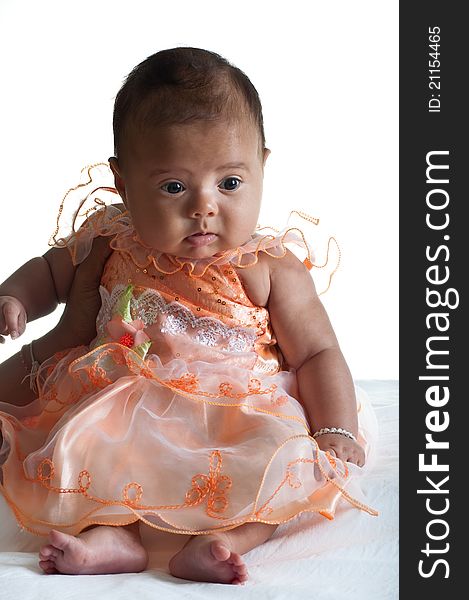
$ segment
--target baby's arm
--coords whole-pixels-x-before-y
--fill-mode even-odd
[[[34,320],[50,313],[57,307],[58,303],[66,301],[75,272],[75,267],[72,263],[69,252],[64,248],[52,248],[43,255],[33,258],[24,264],[0,285],[0,334],[6,335],[10,334],[15,337],[14,332],[20,335],[24,332],[27,321]]]
[[[353,381],[326,312],[317,294],[310,274],[304,265],[290,251],[281,259],[270,259],[270,277],[271,287],[268,305],[272,323],[280,348],[289,366],[296,369],[300,399],[307,414],[313,433],[325,427],[340,427],[350,432],[356,437],[358,433],[357,409]],[[315,438],[321,450],[329,450],[342,459],[362,466],[365,461],[364,451],[358,443],[347,437],[339,434],[325,434]]]
[[[69,252],[64,248],[52,248],[43,255],[33,258],[23,265],[5,280],[0,286],[0,334],[6,335],[10,334],[14,338],[23,333],[25,329],[27,321],[33,321],[52,312],[60,302],[66,302],[75,271]]]
[[[3,335],[10,334],[14,338],[23,333],[26,326],[26,322],[31,321],[53,312],[59,303],[66,303],[75,274],[76,268],[72,261],[69,251],[65,248],[51,248],[43,255],[32,259],[23,265],[0,285],[0,342],[4,342]],[[96,238],[93,242],[93,248],[97,244],[106,256],[110,253],[108,245],[109,240],[105,241],[101,238]],[[126,207],[122,204],[113,204],[123,212]],[[77,333],[81,335],[82,331],[77,329]],[[96,251],[91,253],[97,255]]]
[[[82,344],[87,345],[96,334],[95,324],[98,311],[101,305],[100,296],[98,289],[105,263],[112,250],[109,246],[109,238],[99,237],[94,241],[90,254],[77,267],[64,311],[58,324],[50,331],[41,338],[34,340],[34,357],[41,363],[57,352]],[[4,402],[18,406],[24,406],[33,401],[36,396],[35,392],[30,389],[30,381],[24,377],[30,373],[32,364],[28,353],[19,352],[0,364],[0,403]]]

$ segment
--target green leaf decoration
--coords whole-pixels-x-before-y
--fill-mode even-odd
[[[149,340],[141,344],[132,348],[142,359],[144,359],[153,341]]]
[[[130,309],[130,304],[133,293],[133,285],[129,284],[123,292],[117,303],[116,308],[116,312],[122,317],[125,322],[131,322],[132,320]]]

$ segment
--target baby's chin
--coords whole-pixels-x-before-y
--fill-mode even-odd
[[[178,245],[167,250],[159,250],[170,256],[190,260],[216,258],[222,256],[227,252],[242,245],[250,240],[253,236],[248,236],[248,239],[233,240],[230,242],[217,236],[216,240],[209,244],[198,246],[194,246],[185,240],[184,240]]]
[[[179,254],[180,257],[185,257],[191,259],[195,259],[214,258],[222,256],[226,253],[247,243],[252,240],[253,236],[252,234],[245,238],[234,240],[230,243],[223,240],[218,240],[214,243],[206,246],[191,248],[187,251],[185,248],[186,256]]]
[[[189,260],[204,259],[209,259],[209,258],[222,256],[229,248],[220,249],[214,248],[211,249],[207,248],[198,248],[196,249],[184,249],[179,252],[167,253],[181,258]]]

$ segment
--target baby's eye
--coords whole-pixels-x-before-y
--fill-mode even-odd
[[[238,188],[241,182],[242,181],[237,178],[233,177],[228,177],[221,182],[220,187],[228,191],[233,191]]]
[[[163,184],[162,189],[166,191],[171,194],[176,194],[184,190],[184,186],[180,183],[176,181],[174,181]]]

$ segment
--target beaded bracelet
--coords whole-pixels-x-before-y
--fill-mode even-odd
[[[24,366],[28,374],[22,379],[21,384],[30,376],[30,389],[35,393],[37,393],[36,377],[40,364],[34,356],[33,349],[33,341],[29,345],[29,349],[31,365],[30,370],[28,367],[24,358],[24,350],[29,344],[22,346],[20,353],[21,359]]]
[[[355,441],[356,441],[356,437],[350,432],[342,428],[337,428],[333,427],[331,428],[325,427],[314,433],[312,437],[315,438],[321,435],[330,433],[343,435]]]

